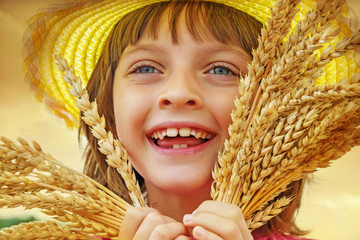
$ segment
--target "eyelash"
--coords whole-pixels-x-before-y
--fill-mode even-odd
[[[223,68],[227,70],[233,75],[237,77],[239,77],[239,74],[237,74],[233,71],[231,69],[228,65],[220,64],[213,64],[211,68],[208,72],[210,72],[210,71],[215,69],[216,68]]]
[[[142,68],[145,67],[149,67],[153,68],[158,71],[156,67],[155,67],[149,63],[145,62],[139,62],[141,63],[136,63],[135,65],[131,67],[130,71],[131,75],[133,73],[140,73],[135,71],[137,71]]]
[[[151,64],[146,62],[141,62],[136,64],[132,67],[131,67],[130,71],[131,75],[133,73],[139,73],[141,72],[136,72],[140,69],[144,67],[149,67],[153,68],[157,71],[159,71],[158,69]],[[208,72],[215,69],[216,68],[222,68],[227,70],[233,75],[237,77],[238,77],[241,75],[234,73],[228,65],[220,64],[213,64]],[[217,75],[216,73],[215,75]]]

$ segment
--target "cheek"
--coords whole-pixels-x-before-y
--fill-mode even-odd
[[[146,139],[144,131],[144,123],[146,119],[147,114],[149,110],[149,101],[145,101],[144,97],[140,96],[146,96],[146,94],[142,94],[138,92],[132,91],[128,88],[127,91],[118,91],[116,96],[114,96],[114,110],[116,129],[117,135],[119,140],[127,152],[129,159],[134,167],[142,176],[147,175],[144,172],[144,167],[142,164],[141,159],[146,159],[146,153],[144,149]]]
[[[214,97],[209,100],[212,111],[217,121],[220,126],[222,134],[225,137],[223,138],[228,137],[228,127],[231,122],[231,113],[235,106],[234,101],[238,93],[237,86],[236,88],[223,92],[221,92]],[[214,96],[216,95],[211,95]]]
[[[125,93],[121,94],[116,97],[114,97],[114,106],[115,122],[118,136],[121,141],[122,141],[128,137],[129,133],[133,127],[133,125],[137,125],[139,112],[135,106],[137,106],[136,99]]]
[[[123,142],[123,141],[128,133],[125,131],[128,129],[123,126],[128,125],[127,121],[126,112],[128,112],[127,109],[126,104],[118,103],[117,105],[114,101],[114,112],[116,128],[117,134],[120,141]]]
[[[148,112],[149,112],[151,100],[146,96],[151,96],[147,93],[140,92],[137,90],[135,90],[128,86],[117,86],[117,91],[114,91],[114,107],[115,121],[117,133],[119,139],[125,146],[130,145],[130,141],[143,136],[143,126]],[[126,88],[126,91],[122,90]]]
[[[134,113],[130,105],[133,104],[136,99],[132,99],[131,95],[129,95],[126,91],[122,90],[125,89],[125,86],[119,85],[115,85],[114,88],[113,96],[114,108],[114,112],[116,128],[118,137],[121,142],[127,138],[124,136],[128,135],[127,129],[130,127],[129,125],[130,121],[128,120],[134,117]]]

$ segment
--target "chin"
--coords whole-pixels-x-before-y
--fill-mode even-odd
[[[210,174],[200,178],[198,174],[197,176],[193,176],[186,174],[182,173],[181,175],[179,174],[174,175],[170,176],[167,176],[163,179],[167,179],[164,181],[159,181],[159,184],[156,184],[157,186],[165,191],[166,191],[179,194],[193,194],[197,192],[202,192],[206,191],[210,193],[211,185],[213,180]]]

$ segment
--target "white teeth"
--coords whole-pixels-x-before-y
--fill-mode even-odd
[[[184,128],[179,128],[181,129],[173,128],[168,128],[163,130],[159,130],[152,133],[151,136],[154,139],[164,139],[164,137],[175,137],[179,135],[182,137],[186,137],[193,136],[198,139],[200,138],[203,139],[210,139],[212,138],[212,134],[207,132],[199,131],[186,127]]]
[[[186,148],[189,146],[186,144],[173,144],[173,149]]]
[[[158,135],[161,140],[166,136],[166,132],[164,131],[162,132],[158,132]]]
[[[191,132],[190,128],[181,128],[179,131],[179,135],[183,137],[187,137],[190,136]]]
[[[160,137],[159,136],[158,132],[154,132],[154,135],[156,139]]]
[[[200,132],[196,132],[194,136],[196,137],[194,138],[201,138],[199,137],[203,134]]]
[[[207,135],[207,133],[203,132],[205,133],[202,133],[200,137],[203,139],[205,139]]]
[[[176,128],[168,128],[166,133],[168,137],[176,137],[178,134],[178,129]]]

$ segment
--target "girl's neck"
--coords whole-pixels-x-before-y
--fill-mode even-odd
[[[161,189],[154,185],[147,183],[146,186],[147,189],[148,205],[158,210],[164,215],[168,216],[178,221],[182,222],[183,216],[186,214],[192,213],[203,201],[211,199],[210,192],[210,186],[207,186],[202,189],[192,192],[182,193],[165,191]]]

